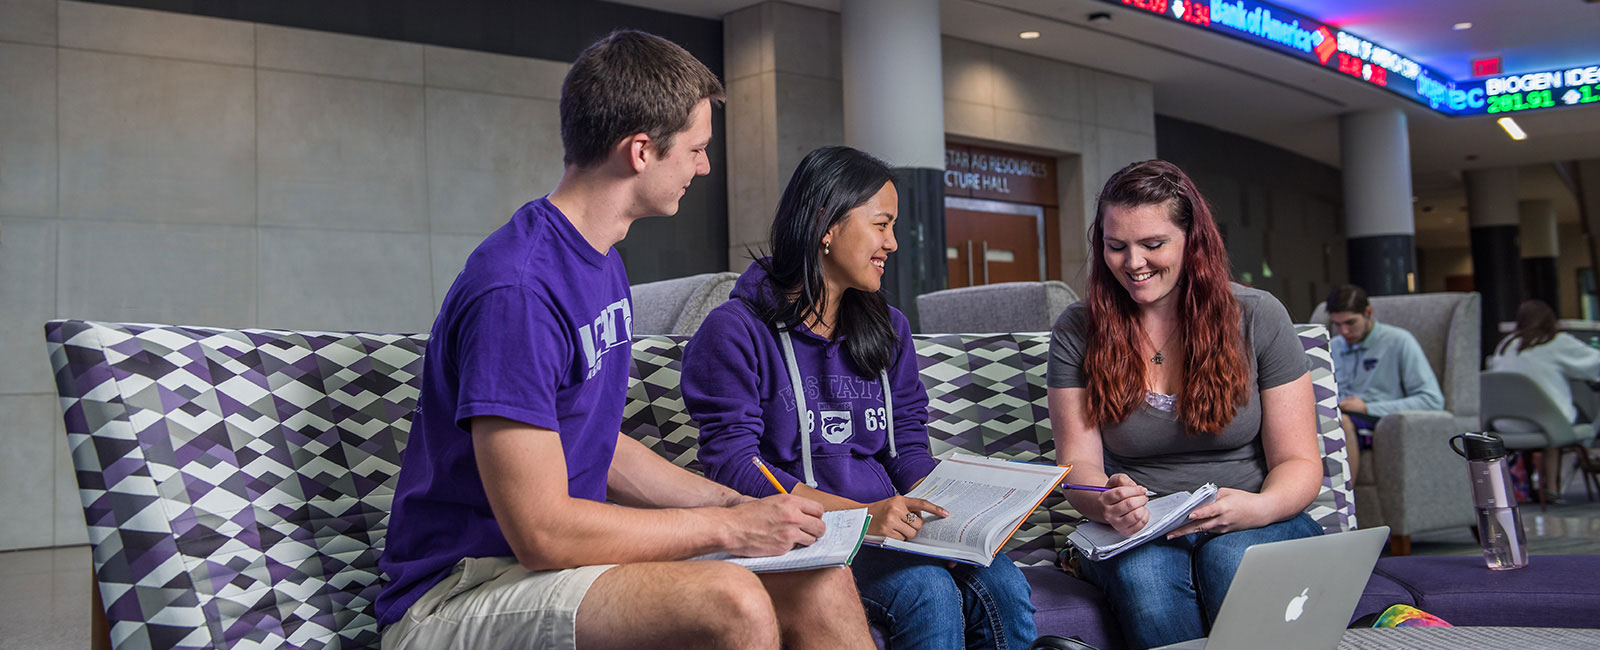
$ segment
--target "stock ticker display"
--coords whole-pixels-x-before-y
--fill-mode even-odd
[[[1275,51],[1379,87],[1447,115],[1462,116],[1527,112],[1600,102],[1600,64],[1457,81],[1393,49],[1299,13],[1257,0],[1102,0],[1157,15]]]

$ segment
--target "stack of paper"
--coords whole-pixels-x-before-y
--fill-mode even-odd
[[[1130,535],[1122,535],[1109,525],[1093,522],[1089,522],[1078,526],[1068,539],[1086,558],[1096,561],[1107,559],[1150,540],[1163,536],[1188,521],[1187,515],[1195,509],[1215,501],[1218,487],[1208,482],[1192,492],[1179,492],[1154,499],[1148,502],[1147,507],[1150,513],[1150,518],[1142,529]]]

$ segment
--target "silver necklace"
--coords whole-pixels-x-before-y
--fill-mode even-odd
[[[1160,346],[1157,346],[1149,336],[1146,330],[1140,325],[1140,331],[1145,340],[1155,349],[1155,353],[1150,359],[1154,364],[1159,365],[1164,363],[1165,357],[1162,351],[1166,342],[1170,342],[1173,332],[1169,332],[1166,338]]]

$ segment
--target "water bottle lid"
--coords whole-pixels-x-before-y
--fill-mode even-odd
[[[1488,460],[1506,457],[1506,449],[1502,439],[1490,433],[1469,432],[1452,437],[1450,444],[1452,448],[1457,454],[1474,461]],[[1464,444],[1465,450],[1457,447],[1456,442],[1459,438]]]

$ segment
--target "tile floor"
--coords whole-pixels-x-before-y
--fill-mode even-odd
[[[91,559],[88,545],[0,553],[0,650],[87,650],[90,646],[89,623]]]
[[[89,648],[89,623],[91,558],[88,545],[62,548],[0,552],[0,650],[84,650]],[[1600,502],[1587,501],[1580,484],[1572,483],[1565,495],[1566,503],[1552,506],[1544,513],[1535,505],[1523,505],[1522,513],[1532,555],[1600,553]],[[1480,551],[1468,528],[1415,535],[1412,552],[1419,555],[1478,555]]]

